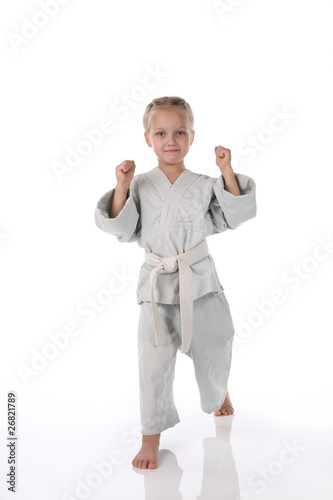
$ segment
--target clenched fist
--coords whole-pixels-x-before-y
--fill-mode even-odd
[[[223,174],[223,170],[227,170],[231,168],[231,153],[230,149],[225,148],[221,146],[217,146],[216,148],[215,146],[216,159],[216,163],[219,168],[220,168],[221,172]]]
[[[135,170],[136,166],[134,161],[130,160],[124,160],[122,163],[117,166],[115,170],[117,181],[117,185],[120,187],[125,188],[123,189],[128,188],[134,175]]]

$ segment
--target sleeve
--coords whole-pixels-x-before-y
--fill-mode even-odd
[[[127,199],[123,208],[115,218],[111,218],[109,216],[114,196],[115,188],[112,189],[103,195],[98,202],[94,214],[97,227],[110,234],[115,236],[119,242],[132,242],[136,241],[140,230],[140,205],[139,200],[135,193],[135,182],[133,177],[127,196]]]
[[[234,229],[244,222],[256,216],[256,185],[253,179],[243,174],[235,173],[235,176],[238,183],[241,194],[236,196],[229,192],[225,188],[224,181],[222,175],[217,179],[213,187],[214,194],[209,208],[216,231],[221,232],[227,229]]]

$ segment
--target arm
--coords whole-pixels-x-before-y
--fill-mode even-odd
[[[131,242],[136,241],[140,232],[140,201],[136,191],[136,178],[133,178],[135,166],[134,162],[126,161],[116,167],[117,183],[116,187],[104,194],[98,202],[95,211],[95,224],[102,230],[116,237],[120,242]]]
[[[225,189],[232,194],[236,196],[240,195],[240,190],[235,176],[233,170],[231,166],[231,151],[228,149],[221,146],[215,147],[216,159],[216,163],[220,170],[223,177],[224,185]]]
[[[234,173],[230,164],[231,156],[231,151],[221,146],[215,148],[216,156],[216,162],[220,169],[222,175],[217,179],[213,187],[214,194],[210,206],[210,210],[216,232],[220,232],[227,229],[234,229],[244,222],[256,216],[256,185],[253,179],[248,176],[242,174]]]
[[[230,170],[224,170],[222,174],[224,182],[225,189],[230,193],[236,196],[240,195],[241,194],[237,180],[231,167],[230,165]]]
[[[110,211],[110,218],[114,218],[117,217],[125,205],[126,201],[128,197],[128,189],[125,185],[125,187],[119,186],[118,183],[115,189],[113,200]]]

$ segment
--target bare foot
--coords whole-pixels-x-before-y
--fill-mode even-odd
[[[140,450],[135,457],[132,462],[132,466],[142,469],[156,469],[158,465],[157,453],[159,448],[160,434],[154,435],[142,435],[142,446]]]
[[[220,410],[215,411],[214,414],[216,416],[223,416],[230,415],[234,413],[234,409],[231,403],[231,402],[228,390],[224,401],[220,409]]]

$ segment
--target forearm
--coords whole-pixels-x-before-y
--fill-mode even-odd
[[[230,169],[224,171],[222,174],[224,182],[225,188],[227,191],[236,196],[241,195],[237,180],[231,167],[230,168]]]
[[[114,196],[112,204],[110,211],[110,218],[116,218],[123,208],[126,202],[127,198],[128,187],[122,187],[118,185],[117,185],[115,189]]]

